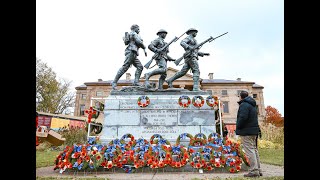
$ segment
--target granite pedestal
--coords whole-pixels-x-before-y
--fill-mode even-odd
[[[125,134],[129,133],[133,135],[137,141],[138,138],[143,138],[149,141],[152,135],[159,134],[164,138],[174,144],[179,135],[183,133],[189,133],[194,136],[198,133],[202,133],[207,136],[211,133],[216,131],[215,124],[215,110],[205,103],[202,107],[195,107],[192,103],[192,98],[199,95],[205,99],[210,96],[209,92],[201,91],[190,91],[186,90],[178,91],[163,91],[147,92],[143,91],[131,92],[125,92],[113,90],[105,101],[103,130],[100,135],[100,139],[102,143],[107,143],[116,138],[120,139]],[[144,95],[150,99],[150,104],[146,107],[140,107],[137,103],[139,97]],[[181,107],[178,102],[182,95],[188,96],[191,100],[189,107]]]

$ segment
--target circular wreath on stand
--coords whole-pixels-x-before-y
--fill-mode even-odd
[[[219,106],[218,105],[218,97],[216,96],[208,96],[206,99],[206,104],[211,107]]]
[[[207,144],[207,140],[206,136],[202,133],[199,133],[195,135],[192,141],[191,140],[189,145],[192,146],[202,146],[206,144]]]
[[[195,107],[199,107],[199,108],[203,106],[204,104],[204,98],[201,96],[194,96],[192,99],[192,103]]]
[[[141,107],[146,107],[150,104],[150,100],[148,96],[140,96],[138,99],[137,104]]]
[[[180,97],[178,101],[179,105],[182,107],[187,107],[191,104],[191,100],[188,96],[184,95],[180,96]]]
[[[241,145],[236,149],[238,154],[238,156],[239,154],[244,163],[248,166],[250,166],[250,162],[249,159],[246,154],[244,150]]]
[[[186,165],[188,161],[189,157],[189,153],[187,151],[187,147],[186,149],[183,145],[177,144],[172,146],[171,156],[172,162],[171,160],[170,166],[174,168],[180,168]]]
[[[123,135],[120,140],[120,143],[125,145],[125,149],[127,150],[131,150],[133,146],[134,147],[136,143],[136,142],[133,135],[129,133],[128,133],[124,135]],[[126,139],[129,139],[128,143],[127,141],[126,143]]]
[[[151,145],[153,144],[157,144],[160,139],[162,139],[162,136],[159,134],[155,134],[151,136],[150,141],[149,141]]]
[[[151,146],[149,142],[146,139],[140,138],[137,141],[136,139],[136,143],[134,147],[134,167],[137,169],[146,165],[147,161],[148,158],[151,150],[148,148]]]
[[[180,134],[176,140],[176,145],[179,145],[181,140],[183,140],[187,138],[188,136],[189,140],[189,144],[193,139],[193,136],[191,134],[187,133],[183,133],[181,134]]]

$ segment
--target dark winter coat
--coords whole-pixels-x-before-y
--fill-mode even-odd
[[[256,107],[256,102],[252,97],[248,96],[247,97],[243,99],[238,102],[239,106],[238,113],[237,112],[236,131],[236,135],[244,136],[249,135],[258,135],[259,133],[259,128],[257,112]]]

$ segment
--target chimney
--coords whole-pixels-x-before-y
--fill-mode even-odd
[[[126,73],[126,80],[130,80],[131,74],[130,73]]]
[[[241,78],[237,78],[237,81],[241,81]]]
[[[209,79],[213,79],[213,73],[209,73],[209,75],[208,73]]]
[[[102,80],[103,79],[98,79],[98,82],[101,82]]]

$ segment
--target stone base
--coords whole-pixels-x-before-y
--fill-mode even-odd
[[[155,92],[137,91],[124,92],[120,91],[112,91],[109,97],[105,100],[104,119],[103,129],[101,133],[100,139],[103,143],[107,143],[116,138],[120,139],[124,135],[128,133],[132,134],[136,139],[143,138],[149,141],[152,135],[159,134],[164,138],[168,140],[174,144],[181,133],[188,133],[194,136],[199,133],[203,133],[207,136],[211,133],[216,131],[215,126],[215,110],[205,103],[202,107],[195,107],[192,103],[192,98],[195,96],[202,96],[205,101],[208,95],[212,95],[207,92],[201,91],[196,92],[185,90],[181,91],[171,90],[166,91],[153,91]],[[178,102],[181,95],[187,95],[191,100],[191,104],[187,107],[181,107]],[[137,103],[139,97],[144,95],[150,99],[150,104],[146,107],[140,107]]]

